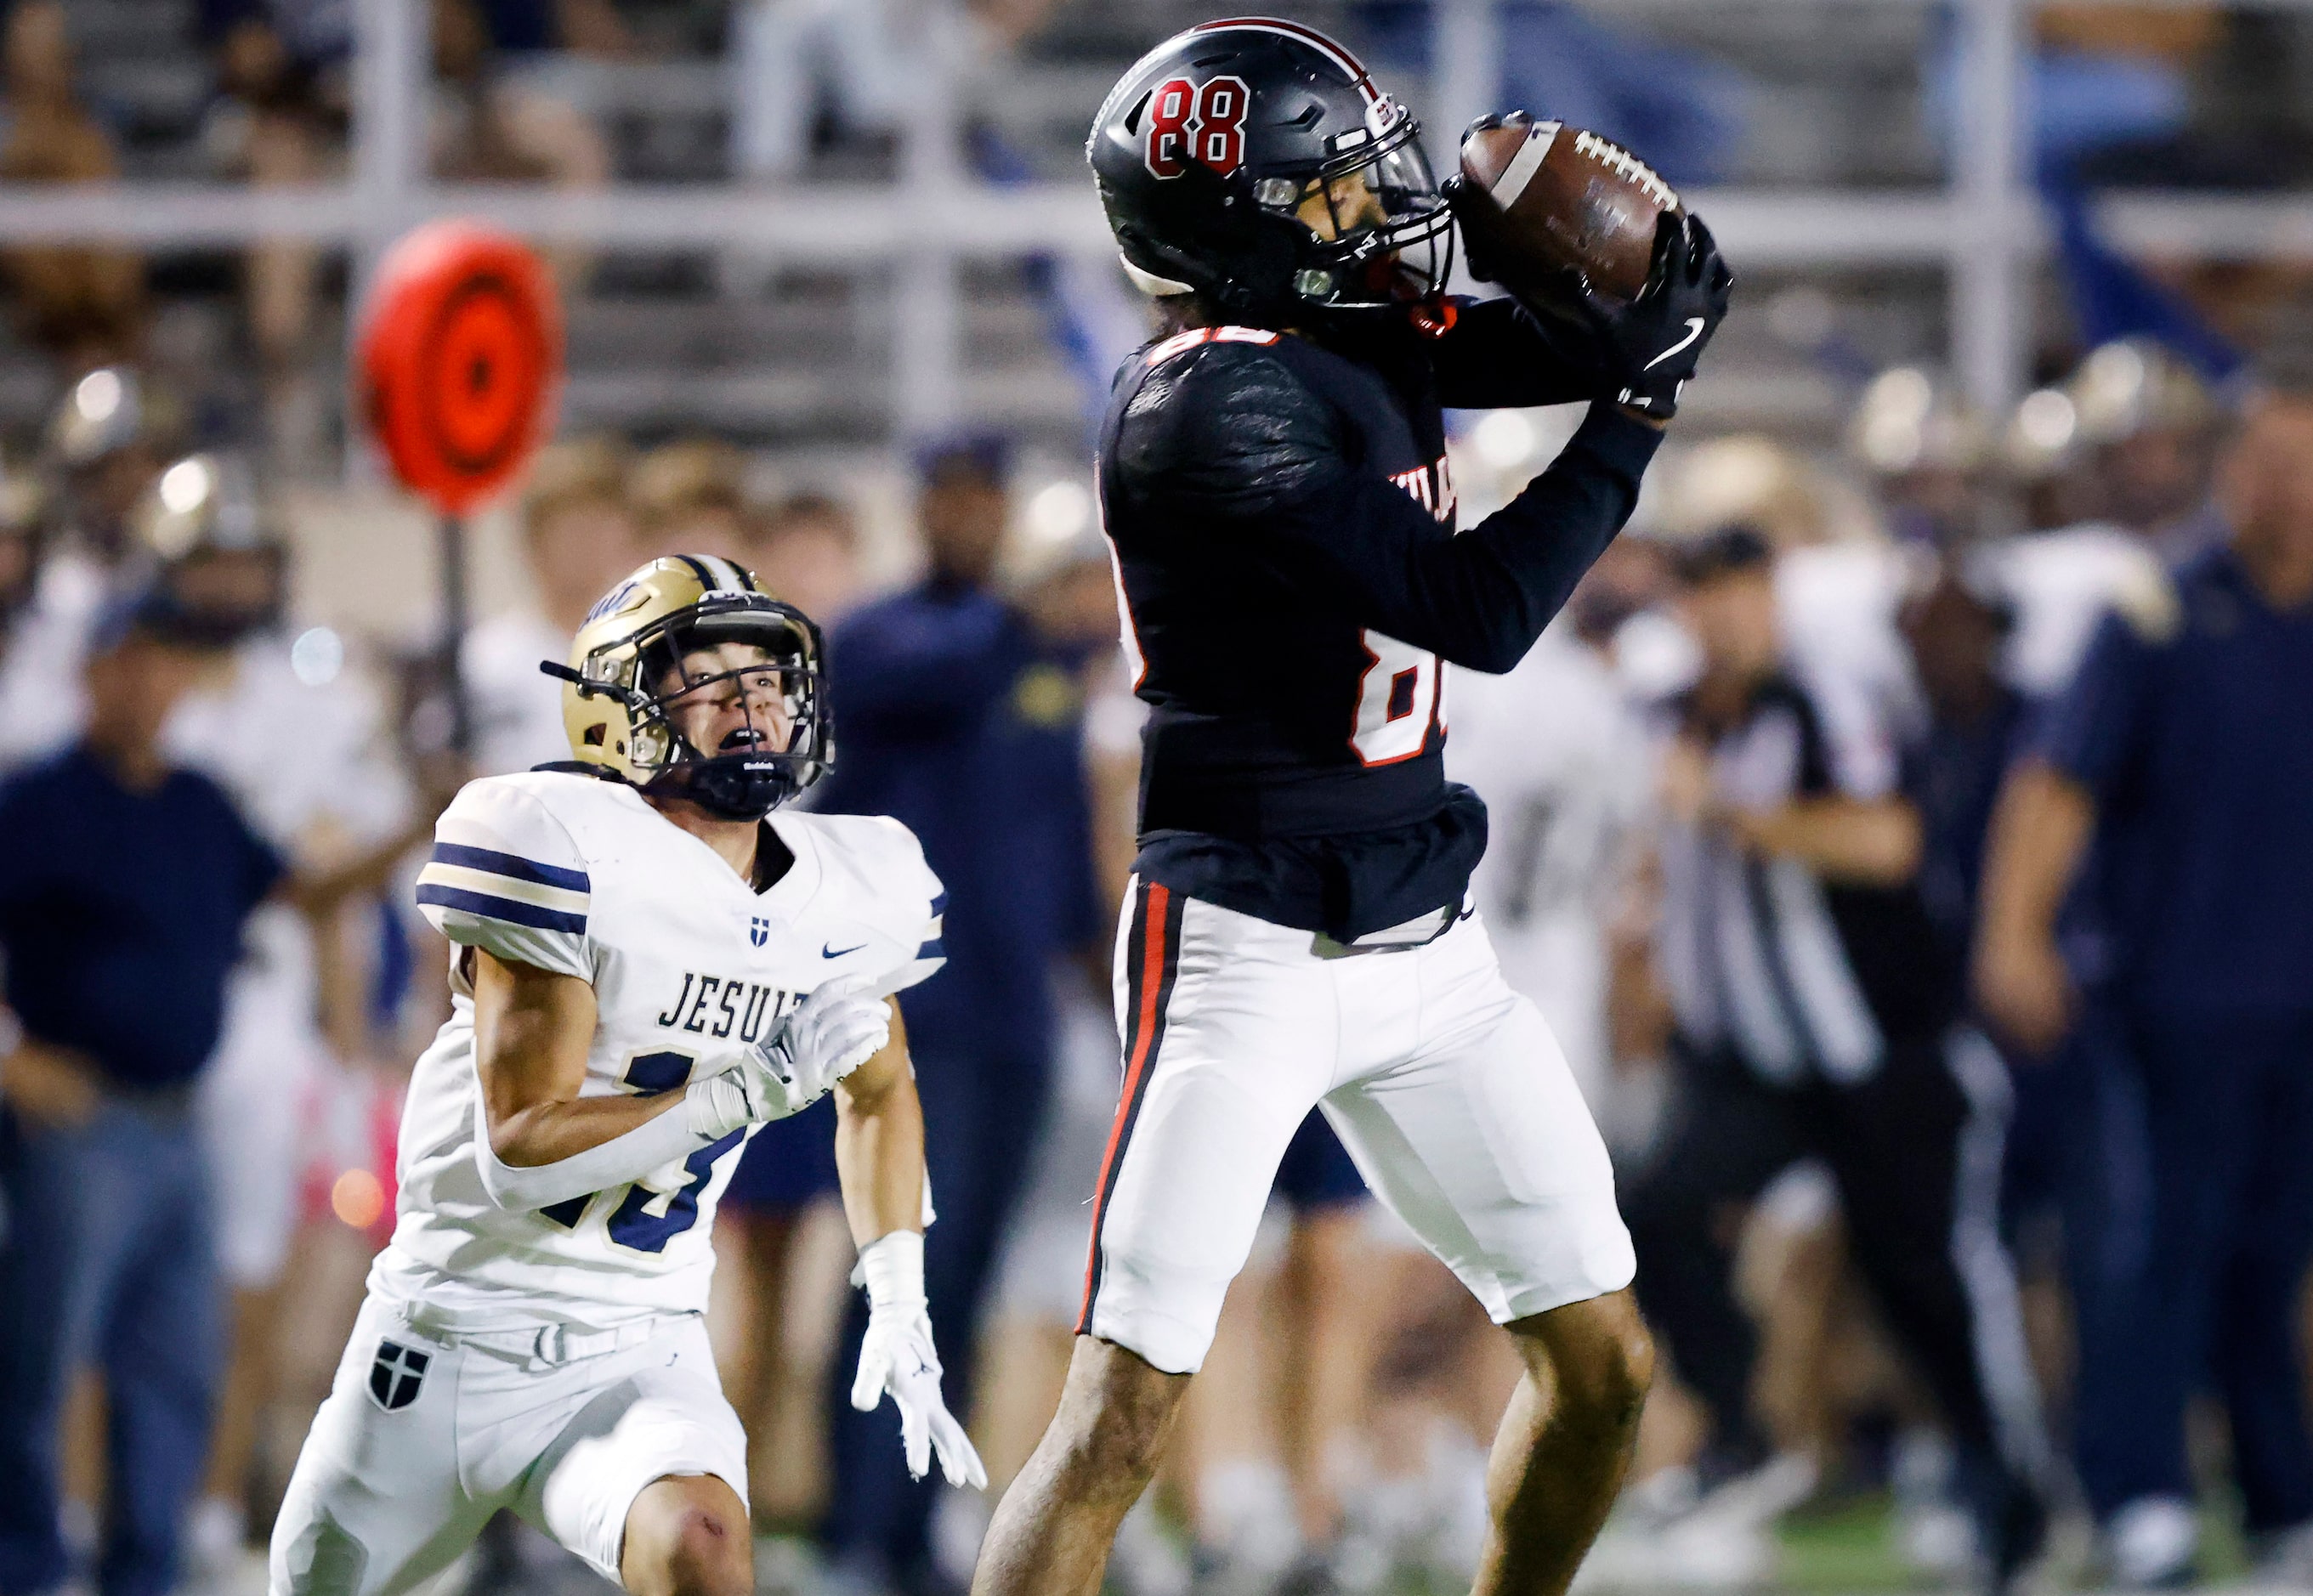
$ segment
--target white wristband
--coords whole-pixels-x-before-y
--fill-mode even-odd
[[[705,1141],[713,1141],[752,1122],[754,1118],[743,1086],[734,1074],[727,1071],[688,1085],[683,1113],[689,1130]]]
[[[852,1282],[865,1285],[871,1310],[919,1311],[927,1303],[923,1260],[924,1237],[920,1232],[900,1230],[887,1233],[861,1250]]]

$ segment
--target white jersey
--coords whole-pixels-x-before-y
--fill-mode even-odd
[[[1843,690],[1860,694],[1879,723],[1900,735],[1924,729],[1927,713],[1909,652],[1898,630],[1897,617],[1912,578],[1912,557],[1901,547],[1877,541],[1849,541],[1790,548],[1778,557],[1774,576],[1785,658],[1794,674],[1811,684],[1839,683]]]
[[[2068,686],[2106,611],[2165,593],[2168,581],[2161,562],[2143,539],[2112,524],[2092,522],[2007,539],[1986,546],[1982,554],[1987,570],[2015,606],[2015,626],[2007,647],[2003,670],[2012,685],[2029,697],[2045,698]]]
[[[1511,673],[1493,677],[1456,669],[1449,687],[1454,723],[1445,758],[1449,776],[1473,785],[1489,805],[1491,840],[1472,884],[1508,983],[1542,1008],[1587,1096],[1596,1096],[1611,1067],[1605,1039],[1606,927],[1631,836],[1649,807],[1653,757],[1645,726],[1604,655],[1552,627]]]
[[[269,634],[247,640],[235,650],[227,677],[186,696],[163,728],[163,744],[174,761],[210,776],[229,793],[251,826],[286,857],[295,858],[318,841],[345,846],[374,846],[394,835],[409,820],[412,795],[389,740],[378,696],[357,678],[342,674],[319,684],[297,678],[286,638]],[[249,956],[236,970],[228,1028],[259,1018],[275,1035],[311,1032],[318,1013],[311,932],[302,914],[284,904],[268,904],[253,916],[247,933]]]
[[[671,1092],[728,1068],[816,986],[841,978],[884,995],[914,985],[938,968],[942,891],[912,834],[894,820],[781,812],[768,820],[794,859],[781,880],[758,894],[708,845],[659,815],[630,785],[580,774],[534,772],[479,779],[465,787],[439,820],[432,859],[418,877],[418,898],[424,913],[453,943],[590,982],[599,1008],[583,1095]],[[486,1136],[473,1053],[473,1008],[461,956],[452,970],[453,1013],[415,1068],[400,1130],[396,1232],[371,1271],[370,1289],[465,1329],[558,1321],[602,1329],[655,1313],[704,1311],[712,1267],[708,1225],[746,1133],[736,1132],[633,1184],[532,1212],[501,1211],[486,1194],[477,1157]]]

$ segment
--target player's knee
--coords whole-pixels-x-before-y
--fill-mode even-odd
[[[1594,1407],[1620,1422],[1635,1423],[1651,1387],[1656,1357],[1654,1341],[1643,1323],[1635,1314],[1605,1338],[1595,1357],[1588,1361],[1583,1394]]]
[[[1555,1406],[1563,1413],[1616,1427],[1635,1424],[1651,1386],[1656,1356],[1653,1340],[1627,1290],[1543,1315],[1511,1326],[1537,1375],[1545,1376]]]
[[[734,1521],[726,1509],[714,1504],[684,1504],[655,1527],[654,1544],[641,1568],[632,1570],[629,1583],[637,1596],[748,1596],[752,1587],[752,1548],[745,1523]]]
[[[1059,1450],[1054,1463],[1074,1490],[1089,1493],[1128,1488],[1136,1496],[1158,1467],[1187,1377],[1163,1373],[1122,1349],[1095,1345],[1097,1367],[1087,1379],[1075,1370],[1052,1434]]]

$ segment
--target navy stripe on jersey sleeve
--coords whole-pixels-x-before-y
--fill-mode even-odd
[[[483,871],[517,880],[570,891],[590,892],[590,877],[584,872],[549,865],[509,853],[448,842],[435,842],[429,858],[435,862]]]
[[[420,881],[415,893],[416,902],[532,928],[584,934],[587,927],[587,916],[463,889]]]

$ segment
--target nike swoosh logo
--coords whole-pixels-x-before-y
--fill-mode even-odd
[[[1705,318],[1691,317],[1684,320],[1688,330],[1685,337],[1648,362],[1642,370],[1649,370],[1695,343],[1702,335],[1705,326]]]
[[[864,943],[842,949],[834,949],[831,943],[822,945],[822,957],[826,959],[833,959],[841,957],[865,947]]]

